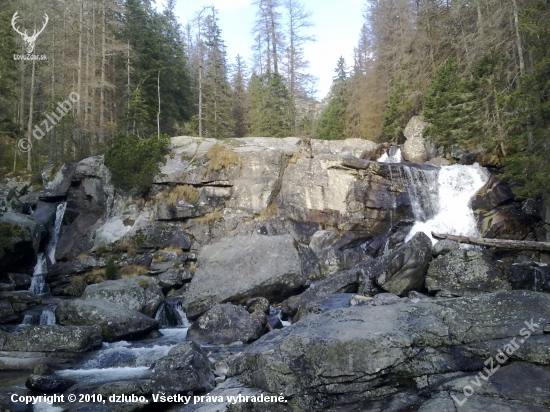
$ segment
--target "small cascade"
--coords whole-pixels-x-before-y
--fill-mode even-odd
[[[414,167],[405,166],[399,170],[402,170],[408,191],[414,216],[416,222],[424,222],[430,219],[436,214],[438,198],[438,170],[426,170]]]
[[[44,309],[41,313],[39,320],[39,325],[55,325],[56,323],[55,310],[56,306],[50,305]]]
[[[29,291],[38,295],[43,295],[49,293],[49,289],[44,276],[47,272],[49,267],[55,263],[55,252],[66,207],[66,202],[62,202],[57,206],[54,226],[50,232],[50,237],[45,252],[39,253],[37,257],[37,262],[34,268],[31,284]]]
[[[402,157],[401,150],[399,147],[395,146],[390,146],[387,150],[378,160],[378,162],[383,163],[401,163],[402,161]]]
[[[431,232],[477,237],[479,233],[474,215],[469,203],[473,195],[487,182],[489,175],[487,171],[476,163],[472,166],[456,165],[442,167],[436,177],[434,186],[433,176],[428,177],[424,172],[422,177],[415,179],[413,172],[412,177],[417,184],[411,184],[410,189],[411,199],[416,222],[405,240],[410,240],[417,232],[422,231],[431,237]],[[434,245],[437,241],[432,238]]]
[[[187,329],[191,325],[182,306],[181,300],[167,300],[160,305],[154,318],[159,321],[163,326],[181,326]]]

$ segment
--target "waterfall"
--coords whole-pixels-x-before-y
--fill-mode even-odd
[[[55,325],[56,323],[55,311],[55,307],[56,306],[50,305],[42,311],[39,320],[39,325]]]
[[[435,245],[436,240],[431,237],[431,232],[468,236],[480,236],[474,215],[469,203],[473,195],[487,182],[489,175],[487,171],[476,163],[472,166],[460,165],[445,166],[440,169],[434,184],[432,175],[425,181],[425,187],[421,188],[422,184],[422,177],[417,185],[411,185],[409,191],[416,222],[407,236],[406,241],[410,240],[417,232],[421,231],[427,234]]]
[[[414,167],[405,166],[399,170],[402,170],[406,181],[406,186],[408,190],[414,217],[417,222],[424,222],[430,219],[436,214],[438,198],[438,192],[439,188],[438,181],[438,170],[434,169],[426,170]]]
[[[159,321],[163,326],[182,326],[186,328],[190,327],[190,323],[187,318],[181,302],[180,300],[167,300],[160,305],[154,318]]]
[[[402,158],[401,149],[398,147],[394,146],[390,146],[387,150],[378,160],[378,162],[385,163],[400,163],[402,162]]]
[[[50,237],[45,252],[38,253],[37,262],[34,268],[31,284],[29,291],[38,295],[43,295],[49,293],[49,289],[44,276],[47,272],[48,267],[55,263],[55,252],[66,207],[66,202],[62,202],[57,206],[55,222],[53,228],[50,232]]]

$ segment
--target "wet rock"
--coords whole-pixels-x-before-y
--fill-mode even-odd
[[[19,315],[31,307],[41,304],[42,300],[39,296],[27,291],[5,291],[0,292],[0,319],[4,322],[10,322],[18,319]]]
[[[8,334],[3,331],[1,338],[3,342],[2,350],[7,351],[48,352],[83,352],[100,347],[102,341],[101,334],[98,327],[94,326],[70,326],[50,325],[48,326],[32,326],[20,332]]]
[[[55,253],[55,259],[64,261],[76,260],[80,254],[90,251],[93,245],[91,238],[96,224],[101,216],[95,212],[79,212],[69,225],[65,225],[58,241]],[[65,213],[68,215],[72,212],[68,208]]]
[[[138,338],[146,335],[150,332],[159,328],[159,322],[139,312],[130,309],[126,306],[124,306],[104,300],[96,299],[77,299],[60,303],[56,310],[56,317],[61,325],[98,325],[101,329],[104,341],[111,342],[123,339],[129,339]]]
[[[105,399],[112,395],[128,395],[143,396],[147,396],[151,395],[153,391],[151,386],[149,382],[143,381],[121,381],[117,382],[110,382],[102,385],[95,390],[94,393],[101,394]]]
[[[249,312],[252,313],[256,311],[267,313],[269,312],[270,306],[269,300],[263,297],[257,297],[251,299],[246,302],[246,307]]]
[[[145,276],[140,276],[131,278],[107,281],[87,286],[81,299],[100,299],[121,305],[129,309],[140,312],[150,317],[154,317],[159,306],[164,300],[164,296],[160,287],[154,278]]]
[[[2,283],[4,283],[12,285],[14,290],[28,290],[31,284],[31,276],[23,273],[8,273],[0,277]]]
[[[260,295],[272,301],[280,301],[320,275],[317,265],[305,263],[311,261],[310,255],[306,254],[305,246],[301,247],[290,235],[276,236],[251,235],[228,238],[203,248],[199,256],[197,269],[185,298],[184,307],[189,317],[196,317],[218,303],[231,302],[245,302],[254,297]]]
[[[508,280],[503,266],[496,263],[493,260],[488,254],[478,250],[455,250],[443,255],[439,256],[431,262],[426,277],[426,286],[430,292],[438,291],[439,295],[444,296],[472,296],[484,293],[508,290],[512,288]]]
[[[77,382],[67,379],[52,375],[39,375],[31,374],[24,384],[29,389],[33,391],[45,393],[61,393],[67,390]]]
[[[267,319],[266,326],[269,331],[272,331],[276,329],[282,329],[283,325],[280,318],[276,316],[268,316]]]
[[[151,382],[154,392],[162,392],[169,394],[186,393],[190,391],[197,392],[208,392],[214,388],[214,376],[211,371],[208,357],[198,344],[194,342],[187,342],[171,349],[167,356],[160,359],[155,363]]]
[[[3,245],[2,256],[0,256],[0,269],[9,270],[24,272],[31,267],[35,256],[37,255],[42,237],[45,233],[44,227],[36,222],[31,216],[15,213],[6,213],[0,216],[0,224],[4,230],[9,230],[9,240],[7,245]]]
[[[257,319],[252,317],[244,307],[236,305],[225,304],[215,306],[200,317],[190,326],[186,339],[202,343],[227,344],[239,340],[246,342],[257,339],[262,335],[262,323]]]

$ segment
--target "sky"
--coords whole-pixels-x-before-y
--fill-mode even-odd
[[[310,63],[310,73],[318,78],[316,98],[320,100],[326,96],[331,86],[337,61],[340,56],[344,57],[349,67],[353,65],[353,51],[358,42],[360,30],[364,22],[363,11],[365,0],[303,0],[306,8],[312,12],[311,20],[314,26],[308,32],[316,37],[316,42],[305,44],[305,54]],[[180,24],[185,25],[204,6],[214,5],[219,11],[219,25],[222,31],[222,37],[226,44],[228,62],[232,64],[235,60],[235,56],[239,54],[245,58],[248,64],[252,55],[252,37],[251,32],[256,11],[251,0],[177,0],[176,11]],[[157,6],[162,8],[165,0],[157,0]]]

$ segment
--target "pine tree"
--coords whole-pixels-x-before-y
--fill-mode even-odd
[[[345,122],[346,112],[348,103],[347,88],[346,79],[347,81],[347,69],[345,59],[341,56],[338,61],[337,66],[335,70],[336,74],[331,89],[331,94],[329,104],[323,111],[319,119],[318,124],[317,137],[320,139],[332,140],[344,138]]]
[[[246,120],[248,109],[248,100],[245,82],[246,72],[246,65],[241,56],[237,54],[232,83],[232,114],[234,125],[234,137],[242,137],[246,136],[248,132],[248,128]]]

